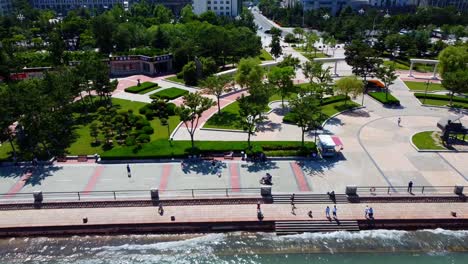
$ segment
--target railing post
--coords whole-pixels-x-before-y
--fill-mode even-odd
[[[114,200],[116,200],[116,192],[114,190],[113,194],[114,196]]]
[[[387,194],[391,193],[390,192],[390,187],[388,187]]]
[[[191,189],[192,194],[192,198],[194,198],[194,189]]]
[[[78,200],[80,201],[81,200],[80,193],[81,192],[77,192],[78,196]]]
[[[422,195],[424,192],[425,186],[422,186]]]

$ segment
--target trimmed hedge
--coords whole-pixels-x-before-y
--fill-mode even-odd
[[[388,92],[388,97],[386,100],[386,93],[384,92],[369,92],[368,95],[385,105],[394,105],[398,106],[400,105],[400,101],[395,97],[389,93]]]
[[[139,85],[141,86],[135,85],[137,86],[132,86],[125,89],[125,91],[131,93],[136,93],[134,94],[140,93],[146,90],[148,90],[159,85],[156,83],[148,82],[144,82]]]
[[[341,95],[335,95],[337,96],[333,96],[325,98],[322,100],[321,105],[322,106],[337,102],[344,101],[350,99],[350,97],[349,96]]]
[[[151,99],[158,99],[156,98],[172,100],[182,96],[189,93],[188,91],[181,89],[173,87],[158,92],[151,95],[150,96]]]
[[[191,145],[190,141],[178,141],[168,142],[168,140],[156,140],[143,145],[136,153],[133,147],[117,147],[103,153],[100,157],[104,160],[135,159],[153,159],[158,158],[185,157],[191,152]],[[286,154],[293,155],[307,155],[316,148],[314,142],[306,142],[304,149],[300,141],[256,141],[252,143],[254,151],[264,151],[267,156],[281,156]],[[247,149],[247,141],[195,141],[196,152],[200,154],[222,154],[225,152],[232,151],[239,153]]]
[[[424,93],[414,93],[415,97],[418,98],[424,99],[425,96],[427,100],[428,99],[439,100],[446,101],[450,101],[450,96],[448,95],[430,94],[425,95]],[[453,102],[467,103],[468,105],[468,98],[459,97],[457,96],[453,96]]]

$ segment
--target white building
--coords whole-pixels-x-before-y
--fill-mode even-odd
[[[194,13],[198,15],[208,11],[212,11],[218,15],[228,16],[235,17],[241,12],[242,8],[242,0],[193,0],[193,7]]]
[[[302,2],[304,10],[312,10],[324,8],[331,10],[331,14],[335,14],[340,10],[346,8],[347,6],[351,6],[353,8],[360,8],[360,7],[369,5],[369,0],[302,0]]]
[[[411,0],[373,0],[369,0],[369,5],[373,6],[384,7],[393,7],[402,6],[413,5],[415,1]]]

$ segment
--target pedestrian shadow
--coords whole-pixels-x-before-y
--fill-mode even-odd
[[[327,171],[333,168],[338,162],[346,160],[346,159],[342,153],[338,153],[335,158],[319,158],[311,160],[297,162],[297,163],[301,168],[305,174],[312,176],[317,176],[321,177],[325,176],[326,171]]]
[[[182,170],[184,174],[194,173],[198,174],[207,175],[214,175],[217,173],[218,169],[222,169],[227,167],[226,163],[222,163],[222,165],[218,165],[214,167],[212,165],[211,161],[196,161],[192,162],[184,162],[182,166]],[[220,164],[219,162],[216,164]]]
[[[29,185],[32,186],[41,185],[42,181],[46,178],[50,176],[53,176],[57,171],[62,170],[62,167],[50,165],[47,165],[43,166],[31,167],[31,171],[32,173],[31,177],[29,177],[25,184],[25,186]]]
[[[241,167],[242,168],[247,168],[248,173],[249,172],[253,172],[268,171],[270,170],[279,168],[276,162],[268,161],[264,162],[254,162],[246,164],[242,164]]]

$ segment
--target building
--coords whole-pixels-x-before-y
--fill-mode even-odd
[[[172,72],[172,62],[173,56],[170,54],[166,54],[164,55],[151,57],[140,55],[114,56],[109,58],[109,62],[110,72],[112,76],[126,76],[138,74],[141,74],[149,76],[155,76],[170,73]]]
[[[369,4],[370,6],[385,7],[397,7],[402,6],[413,5],[414,0],[369,0]]]
[[[5,15],[10,13],[12,9],[12,1],[10,0],[0,0],[0,15]]]
[[[369,0],[302,0],[302,3],[304,10],[312,10],[324,8],[330,10],[332,14],[335,14],[340,10],[349,6],[356,9],[365,6],[369,5]]]
[[[85,8],[101,10],[106,10],[110,9],[114,6],[119,4],[123,6],[125,10],[130,9],[132,4],[139,2],[141,0],[30,0],[31,4],[34,8],[41,9],[50,9],[55,11],[59,13],[65,13],[71,10],[76,9],[81,7]],[[187,4],[191,4],[192,0],[147,0],[148,3],[152,3],[159,4],[163,5],[174,12],[175,14],[179,14],[181,9]],[[1,1],[12,1],[10,0],[0,0]]]
[[[101,10],[111,9],[115,5],[119,4],[123,6],[127,11],[129,7],[131,0],[29,0],[32,6],[37,9],[48,9],[53,10],[60,13],[65,13],[71,10],[83,7],[84,8],[94,9]]]
[[[415,5],[422,6],[427,6],[442,7],[453,6],[457,8],[458,10],[463,11],[468,11],[468,1],[466,0],[413,0],[415,3]]]
[[[238,16],[242,9],[242,0],[193,0],[193,7],[194,13],[198,15],[208,11],[212,11],[218,15],[229,16],[234,17]]]

